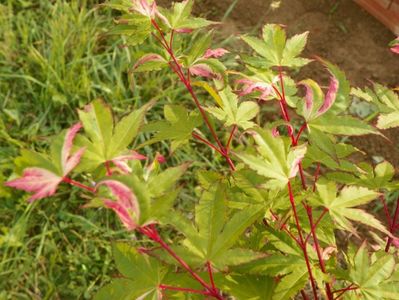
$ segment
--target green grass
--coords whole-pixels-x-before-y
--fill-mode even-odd
[[[27,195],[4,187],[3,183],[12,172],[14,159],[22,148],[46,149],[51,138],[62,129],[68,127],[77,120],[76,109],[100,97],[111,105],[116,113],[121,116],[151,99],[158,99],[159,103],[151,111],[148,119],[159,119],[163,117],[162,106],[166,103],[186,103],[188,107],[194,108],[185,90],[167,70],[148,74],[132,75],[129,70],[143,50],[120,47],[123,42],[105,34],[112,27],[113,17],[110,12],[97,6],[97,0],[7,0],[0,3],[0,218],[0,299],[91,299],[96,290],[116,275],[110,249],[112,240],[131,239],[110,211],[102,209],[84,209],[80,207],[86,202],[80,191],[63,186],[57,196],[29,204]],[[223,161],[219,159],[208,161],[212,154],[204,145],[195,143],[184,147],[168,159],[171,166],[192,160],[197,167],[217,168]],[[187,176],[178,203],[182,210],[189,212],[196,200],[193,191],[194,179]],[[152,158],[158,150],[168,157],[168,144],[160,143],[142,150]],[[141,135],[137,143],[143,142],[149,136]],[[144,47],[152,47],[150,42]]]
[[[113,19],[109,12],[97,7],[95,1],[63,1],[10,0],[0,3],[0,199],[0,299],[91,299],[95,291],[114,274],[110,246],[112,240],[129,238],[111,213],[105,210],[81,209],[84,202],[79,191],[72,191],[66,187],[55,197],[28,205],[26,195],[4,188],[2,184],[12,172],[13,162],[21,147],[45,148],[52,136],[76,121],[76,109],[97,98],[103,98],[121,114],[155,96],[150,89],[159,86],[163,75],[152,75],[145,77],[149,89],[140,88],[136,83],[145,79],[128,76],[128,71],[139,52],[118,47],[122,42],[106,35],[106,31],[112,26]]]

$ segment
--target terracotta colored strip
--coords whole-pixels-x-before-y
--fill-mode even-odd
[[[399,5],[396,0],[391,4],[390,9],[386,9],[389,7],[390,1],[365,0],[354,0],[355,2],[366,10],[397,35],[399,35]]]

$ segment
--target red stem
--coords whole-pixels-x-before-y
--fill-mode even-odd
[[[280,99],[280,106],[284,120],[289,123],[290,123],[290,118],[288,112],[287,104],[285,96],[285,91],[283,77],[282,71],[282,67],[280,65],[279,68],[279,76],[282,93],[280,93],[278,89],[273,84],[272,86],[274,90],[278,95]],[[303,189],[306,189],[306,182],[303,170],[302,163],[300,162],[298,168],[299,166],[299,172]],[[292,130],[291,130],[289,126],[288,131],[289,135],[291,139],[291,143],[292,147],[297,145],[297,141]]]
[[[286,223],[283,223],[280,227],[280,228],[278,229],[283,230],[298,244],[298,246],[302,248],[302,246],[300,242],[288,228],[287,229]],[[270,211],[274,218],[278,221],[278,219],[277,215],[274,214],[272,210],[270,210]],[[268,223],[264,224],[267,225],[267,224]]]
[[[386,203],[384,195],[381,195],[380,198],[379,198],[383,205],[384,209],[385,216],[386,216],[389,228],[391,228],[392,224],[392,220],[390,215],[387,203]]]
[[[185,86],[187,90],[190,94],[200,112],[201,115],[206,125],[210,131],[220,150],[220,151],[224,153],[223,157],[224,156],[232,171],[236,170],[234,164],[227,153],[224,154],[225,150],[217,135],[206,114],[206,113],[193,90],[192,86],[189,79],[185,78],[183,70],[174,53],[170,46],[169,46],[161,29],[156,22],[153,18],[151,21],[153,25],[156,29],[160,35],[161,39],[158,38],[162,46],[166,49],[176,67],[171,66],[173,71],[178,75],[180,80]]]
[[[298,165],[299,172],[302,186],[302,187],[305,191],[307,187],[306,184],[306,180],[304,174],[302,163],[300,162]]]
[[[216,287],[214,281],[212,267],[210,262],[208,261],[206,265],[207,265],[208,272],[211,283],[213,289],[216,290]]]
[[[235,132],[237,128],[237,125],[234,125],[232,128],[228,141],[226,145],[226,152],[228,153],[233,137]]]
[[[300,128],[296,136],[295,141],[295,145],[297,145],[300,138],[303,132],[307,127],[307,125],[305,122]]]
[[[210,295],[208,291],[204,291],[187,288],[176,287],[162,284],[158,287],[162,290],[167,290],[180,291],[190,293],[202,294],[207,296],[211,296]]]
[[[323,211],[317,220],[316,221],[311,228],[311,230],[315,230],[322,219],[328,211],[327,207],[326,209],[325,207]],[[307,243],[311,235],[311,233],[309,233],[306,238],[305,241]]]
[[[199,135],[193,132],[192,135],[193,137],[207,145],[211,148],[218,152],[219,153],[224,156],[224,154],[220,149],[215,146],[210,142],[207,140],[203,138]]]
[[[175,33],[174,29],[172,29],[169,43],[169,47],[172,52],[173,50],[173,45],[174,31]]]
[[[65,177],[61,180],[64,182],[80,188],[84,189],[93,193],[97,192],[96,191],[95,188],[90,187],[80,183],[67,177]]]
[[[312,208],[310,206],[306,205],[305,206],[305,207],[311,227],[311,232],[316,250],[316,251],[318,258],[320,267],[323,273],[326,273],[325,263],[324,262],[321,251],[319,243],[316,232],[316,226],[314,225]],[[326,282],[325,284],[327,297],[329,300],[333,300],[333,297],[330,284]]]
[[[106,172],[107,176],[111,176],[112,175],[112,171],[110,167],[110,162],[108,161],[105,162]]]
[[[396,206],[394,214],[390,228],[390,233],[393,235],[395,232],[395,228],[397,224],[396,224],[398,220],[399,216],[399,196],[396,203]],[[385,252],[389,252],[390,247],[393,239],[392,237],[388,237],[388,240],[385,248]]]
[[[214,289],[210,286],[193,270],[190,267],[186,262],[171,249],[169,245],[164,242],[158,233],[156,229],[154,223],[148,227],[143,227],[139,228],[139,231],[148,237],[152,240],[156,242],[174,258],[185,270],[189,272],[192,277],[197,281],[207,290],[209,295],[219,300],[223,300],[223,298],[216,289]]]
[[[334,298],[334,300],[338,299],[346,292],[351,290],[355,290],[359,288],[357,287],[353,287],[354,284],[349,285],[348,287],[334,291],[333,290],[332,294],[336,293],[340,293],[339,295]]]
[[[316,190],[316,185],[319,177],[320,171],[320,163],[318,163],[316,169],[314,177],[313,189],[312,190],[314,193]]]
[[[287,185],[288,187],[289,197],[293,212],[297,229],[299,237],[299,239],[304,256],[311,283],[314,299],[317,300],[318,298],[316,286],[311,267],[310,265],[310,261],[308,255],[305,241],[302,234],[302,229],[299,222],[299,218],[298,216],[293,193],[292,188],[290,181],[288,181]]]
[[[301,290],[301,294],[304,300],[309,300],[309,299],[304,290]]]

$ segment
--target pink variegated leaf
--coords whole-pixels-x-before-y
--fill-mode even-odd
[[[116,213],[120,220],[123,225],[130,231],[130,230],[134,230],[137,228],[137,224],[132,218],[127,209],[119,203],[111,200],[106,200],[105,199],[104,204],[106,207],[111,209]]]
[[[162,164],[166,162],[166,158],[161,154],[157,153],[155,158],[158,163]]]
[[[273,137],[279,137],[280,135],[280,134],[277,127],[275,127],[272,129],[272,133]]]
[[[306,153],[307,149],[306,145],[303,145],[296,147],[291,150],[288,156],[289,166],[289,178],[292,178],[296,176],[299,170],[299,166],[303,159]]]
[[[140,66],[146,63],[151,62],[166,62],[164,58],[161,55],[153,53],[151,53],[145,55],[138,60],[133,67],[133,69],[137,69]]]
[[[193,32],[193,29],[187,28],[178,28],[180,29],[175,29],[175,32],[180,33],[187,34]]]
[[[128,161],[131,160],[143,160],[147,159],[147,157],[134,151],[132,151],[128,154],[122,155],[116,157],[111,160],[114,165],[122,171],[122,173],[128,174],[126,173],[131,173],[132,170],[128,164]]]
[[[132,0],[132,6],[131,10],[134,11],[135,11],[140,14],[146,16],[150,18],[154,18],[158,11],[157,6],[155,1],[141,0]]]
[[[207,49],[203,57],[206,58],[218,58],[223,56],[228,53],[229,53],[229,51],[223,48],[219,48],[215,49]]]
[[[253,93],[254,91],[258,91],[262,93],[259,97],[260,100],[267,100],[272,94],[273,96],[273,89],[272,85],[264,82],[259,82],[248,79],[242,79],[237,81],[238,84],[242,84],[243,86],[241,93],[238,95],[243,96]]]
[[[105,199],[104,202],[105,206],[114,210],[114,211],[118,216],[123,225],[129,230],[134,230],[138,225],[140,218],[140,210],[137,198],[131,189],[124,184],[118,181],[114,180],[106,180],[101,182],[96,186],[104,185],[107,187],[116,199],[116,201]]]
[[[305,87],[306,91],[305,97],[305,101],[303,107],[303,111],[305,119],[309,119],[310,116],[312,112],[314,104],[314,95],[313,90],[310,86],[309,84],[303,82],[298,84],[301,85]]]
[[[34,193],[29,199],[30,202],[51,196],[55,193],[58,186],[61,182],[62,178],[49,171],[45,169],[32,167],[24,170],[22,177],[5,183],[6,186],[11,187],[29,192],[33,192]]]
[[[324,104],[323,102],[322,106],[318,109],[317,116],[319,116],[323,114],[329,110],[334,103],[336,99],[338,90],[339,88],[339,83],[338,79],[331,75],[329,88],[325,97]]]
[[[199,76],[209,78],[211,79],[219,77],[217,75],[208,65],[204,64],[197,64],[192,66],[189,69],[190,74],[194,76]]]
[[[393,53],[399,54],[399,37],[394,40],[392,45],[391,48],[390,48]]]
[[[72,169],[76,167],[80,160],[85,150],[85,148],[81,148],[78,150],[73,154],[71,154],[72,144],[73,146],[73,140],[75,137],[78,131],[82,128],[82,123],[78,123],[74,125],[67,131],[62,149],[61,158],[61,162],[63,173],[65,177]]]

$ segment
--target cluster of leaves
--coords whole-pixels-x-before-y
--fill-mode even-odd
[[[17,160],[16,179],[11,178],[5,185],[34,193],[32,201],[53,195],[62,182],[83,188],[90,200],[85,207],[104,207],[114,210],[126,230],[136,233],[136,238],[129,243],[114,243],[115,262],[122,276],[101,289],[96,299],[180,299],[186,294],[191,299],[209,297],[219,299],[231,296],[237,299],[291,299],[299,293],[307,300],[308,283],[316,300],[320,292],[328,299],[399,299],[399,268],[395,247],[399,245],[395,233],[399,226],[399,204],[392,218],[383,195],[395,194],[399,187],[393,166],[386,160],[374,166],[364,162],[354,165],[351,154],[362,154],[344,138],[369,134],[383,135],[379,130],[399,126],[399,97],[394,91],[377,84],[371,89],[352,89],[345,75],[337,66],[320,58],[315,61],[300,57],[309,35],[305,33],[288,38],[282,26],[274,24],[264,26],[261,39],[245,35],[241,38],[255,53],[241,54],[242,72],[228,72],[220,59],[230,51],[211,48],[212,33],[201,33],[201,29],[211,26],[215,23],[190,16],[193,2],[189,0],[173,4],[171,9],[159,8],[154,0],[114,0],[104,5],[122,12],[111,34],[125,35],[126,45],[140,45],[152,35],[158,44],[133,65],[133,72],[147,72],[169,67],[176,75],[191,96],[198,112],[180,104],[164,105],[165,120],[145,123],[145,113],[155,104],[151,102],[128,114],[116,122],[109,107],[98,100],[79,111],[80,122],[58,136],[50,147],[50,155],[24,150]],[[180,196],[179,180],[189,167],[189,163],[164,169],[162,156],[157,156],[152,163],[137,151],[145,146],[163,141],[170,142],[172,153],[184,144],[203,143],[225,160],[230,169],[214,171],[189,170],[198,182],[196,203],[192,218],[174,208],[175,200]],[[330,83],[325,93],[319,83],[311,79],[297,81],[288,74],[310,63],[321,63],[330,75]],[[350,115],[351,94],[373,104],[378,112],[376,126],[371,120],[361,120]],[[367,226],[373,229],[368,242],[356,248],[352,243],[347,251],[336,240],[336,231],[348,232],[358,237],[362,236],[358,229]],[[363,208],[376,198],[383,202],[387,218],[385,225]],[[263,124],[262,106],[275,104],[281,108],[282,120]],[[184,48],[183,36],[199,30],[189,49]],[[139,145],[135,140],[140,131],[153,135],[149,140]],[[212,101],[198,97],[195,88],[206,90]],[[89,185],[73,180],[71,176],[87,181]]]

